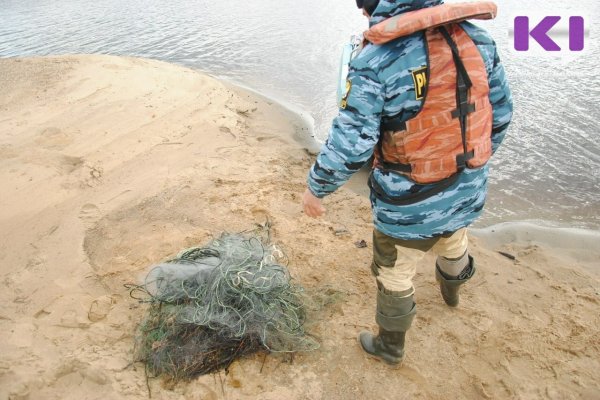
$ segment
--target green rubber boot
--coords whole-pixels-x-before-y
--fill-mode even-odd
[[[401,365],[404,358],[404,352],[405,336],[406,332],[394,332],[379,328],[379,334],[376,336],[369,332],[361,332],[359,336],[359,341],[363,350],[370,355],[380,359],[391,365]]]
[[[416,313],[416,304],[414,303],[413,290],[411,289],[408,296],[401,294],[389,294],[385,293],[381,290],[378,291],[376,321],[379,327],[379,332],[377,336],[369,332],[360,332],[358,339],[363,350],[370,355],[391,365],[400,366],[404,358],[404,354],[405,338],[406,332],[410,327]]]
[[[440,268],[439,264],[436,263],[436,279],[439,283],[442,296],[446,304],[451,307],[456,307],[459,303],[459,290],[462,285],[472,278],[476,270],[473,257],[469,256],[469,263],[458,276],[450,276],[444,273]]]

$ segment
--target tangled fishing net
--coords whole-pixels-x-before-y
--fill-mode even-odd
[[[285,262],[286,258],[279,249],[261,237],[241,234],[224,234],[203,247],[196,247],[181,252],[175,258],[155,266],[149,272],[143,285],[132,287],[132,293],[141,291],[145,294],[144,301],[151,303],[148,315],[141,325],[136,342],[136,360],[144,362],[150,376],[166,375],[176,379],[187,379],[228,367],[234,360],[244,355],[261,350],[273,352],[293,352],[314,350],[319,346],[315,340],[304,334],[305,311],[302,299],[302,288],[292,284]]]

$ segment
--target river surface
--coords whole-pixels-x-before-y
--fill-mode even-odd
[[[185,65],[240,84],[277,99],[302,114],[314,124],[314,137],[321,142],[326,138],[331,120],[337,112],[335,95],[341,46],[353,35],[366,29],[366,21],[351,0],[231,0],[227,1],[187,0],[0,0],[0,57],[93,53],[147,57]],[[478,225],[517,220],[542,220],[556,225],[600,229],[600,68],[600,44],[593,25],[600,23],[600,7],[597,0],[579,0],[576,5],[560,0],[532,1],[502,0],[499,16],[495,21],[482,23],[494,35],[512,87],[516,113],[507,139],[492,161],[490,192],[485,215]],[[511,29],[515,15],[535,16],[560,15],[565,22],[572,15],[584,16],[586,27],[585,50],[580,53],[563,52],[550,54],[539,50],[533,42],[531,52],[519,53],[512,48]],[[568,24],[556,28],[563,31],[563,43]]]

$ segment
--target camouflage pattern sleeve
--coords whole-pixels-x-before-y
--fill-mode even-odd
[[[341,103],[339,114],[333,121],[328,138],[322,147],[315,163],[310,170],[307,181],[310,191],[317,197],[321,198],[335,191],[341,186],[370,159],[379,138],[380,119],[384,103],[384,88],[377,75],[372,69],[367,66],[358,67],[351,65],[346,86],[347,90]]]
[[[490,92],[489,98],[493,108],[492,150],[494,153],[498,148],[506,135],[513,113],[513,103],[512,96],[505,73],[503,66],[498,55],[497,51],[494,51],[493,62],[493,68],[488,77]]]

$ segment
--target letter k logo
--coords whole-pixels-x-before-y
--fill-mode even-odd
[[[514,41],[514,46],[517,51],[525,51],[529,50],[529,35],[535,40],[547,51],[561,51],[561,49],[548,35],[549,30],[562,18],[559,16],[547,16],[536,26],[530,31],[529,28],[529,18],[525,16],[520,16],[515,18]]]

